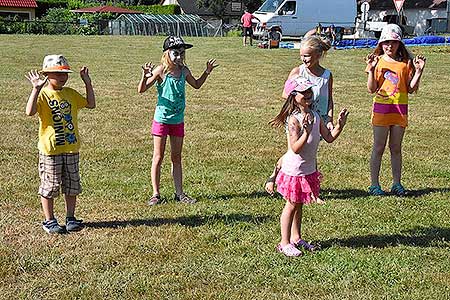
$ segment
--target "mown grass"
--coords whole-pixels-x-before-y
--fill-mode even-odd
[[[186,52],[189,65],[196,77],[204,70],[207,59],[215,57],[220,64],[200,91],[187,88],[186,135],[184,153],[185,190],[200,200],[196,205],[188,206],[170,201],[173,190],[167,156],[163,167],[162,192],[168,203],[149,208],[145,201],[150,195],[150,168],[152,148],[150,125],[155,103],[155,88],[141,96],[135,91],[143,62],[160,60],[163,37],[81,36],[26,36],[2,35],[0,53],[0,278],[0,299],[357,299],[450,299],[450,204],[449,126],[450,98],[449,47],[424,47],[411,49],[428,57],[420,93],[411,97],[410,122],[404,142],[404,184],[413,191],[413,198],[369,197],[365,192],[369,182],[368,164],[371,148],[370,108],[372,98],[367,94],[363,58],[370,50],[331,51],[322,63],[334,73],[336,109],[346,107],[351,111],[345,133],[333,144],[320,146],[319,163],[325,178],[322,195],[329,201],[325,206],[313,205],[305,208],[303,230],[305,239],[321,242],[323,251],[297,259],[288,259],[275,252],[275,246],[279,239],[279,216],[284,200],[267,197],[261,187],[276,160],[286,149],[284,133],[270,128],[267,123],[280,110],[282,85],[291,68],[299,63],[298,50],[242,48],[240,38],[185,38],[196,46]],[[77,215],[85,220],[87,228],[79,233],[60,236],[47,236],[39,226],[43,218],[37,195],[37,118],[25,117],[24,110],[31,87],[23,75],[33,67],[39,70],[44,54],[64,53],[75,70],[85,64],[89,67],[97,98],[97,109],[81,111],[79,122],[83,141],[81,167],[84,192],[79,198]],[[389,158],[386,153],[383,163],[381,181],[387,189],[390,184]],[[83,84],[75,72],[67,85],[83,91]],[[56,202],[56,216],[63,220],[64,204],[60,197]]]

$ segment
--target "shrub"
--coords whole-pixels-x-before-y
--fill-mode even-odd
[[[36,17],[39,18],[46,14],[49,9],[56,8],[67,8],[68,4],[67,0],[38,0],[36,1],[38,6],[36,9]]]
[[[180,7],[177,5],[141,5],[137,6],[122,6],[133,10],[142,11],[143,13],[152,14],[180,14],[181,12]]]
[[[229,31],[224,35],[227,37],[241,37],[242,35],[242,30],[238,29],[234,29]]]

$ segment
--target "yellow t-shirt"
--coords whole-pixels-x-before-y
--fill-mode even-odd
[[[39,140],[38,147],[39,151],[47,155],[53,155],[65,153],[78,153],[80,146],[80,139],[78,131],[78,125],[77,118],[79,109],[84,108],[87,104],[87,99],[73,89],[65,87],[61,90],[51,90],[46,87],[41,90],[37,100],[37,110],[40,124],[39,131]]]

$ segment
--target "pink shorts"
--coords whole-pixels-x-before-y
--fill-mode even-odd
[[[154,120],[153,119],[152,128],[152,135],[161,136],[167,136],[167,135],[171,136],[184,137],[185,134],[184,129],[184,123],[176,124],[166,124],[160,123]]]

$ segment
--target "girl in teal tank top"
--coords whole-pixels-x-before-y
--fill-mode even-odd
[[[175,36],[170,36],[165,39],[163,46],[163,53],[160,65],[156,66],[150,62],[146,63],[142,66],[142,76],[138,86],[138,92],[143,93],[156,83],[158,97],[153,120],[152,131],[154,146],[151,171],[151,176],[153,193],[148,202],[149,205],[154,205],[161,202],[160,187],[160,176],[162,163],[166,146],[167,135],[170,138],[172,171],[175,189],[174,199],[178,201],[186,203],[195,203],[196,200],[186,195],[183,190],[182,179],[182,149],[184,137],[184,112],[186,103],[185,94],[185,88],[186,82],[194,88],[198,89],[202,86],[213,69],[219,65],[215,65],[215,59],[210,59],[206,64],[206,69],[198,79],[194,77],[189,69],[185,64],[185,50],[191,48],[193,45],[185,43],[181,37]]]

